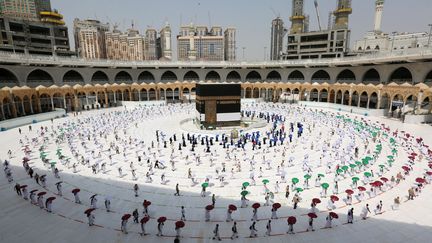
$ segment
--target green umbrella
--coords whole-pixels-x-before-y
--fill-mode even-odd
[[[395,139],[394,138],[390,138],[390,143],[395,143]]]
[[[295,190],[298,192],[302,192],[304,190],[301,188],[296,188]]]
[[[343,173],[343,170],[341,169],[337,169],[336,171],[338,174]]]
[[[202,187],[206,188],[207,186],[208,188],[209,183],[206,182],[202,184]]]
[[[369,172],[365,172],[364,174],[366,177],[370,177],[372,174]]]
[[[355,168],[356,166],[356,164],[350,164],[349,167],[351,168]]]
[[[249,194],[249,192],[247,191],[242,191],[241,194],[243,196],[245,196]]]
[[[389,159],[393,159],[394,158],[393,155],[390,155],[386,157]]]
[[[323,183],[321,184],[322,188],[327,189],[329,186],[329,184],[327,183]]]
[[[373,137],[376,137],[378,135],[376,134],[378,133],[374,132],[372,134]]]
[[[342,166],[342,170],[346,171],[350,168],[348,166]]]
[[[318,177],[325,177],[324,174],[318,174]]]
[[[384,168],[385,166],[386,165],[380,164],[379,167]]]
[[[398,153],[397,152],[397,151],[394,147],[392,150],[393,155],[394,154]]]
[[[261,183],[265,184],[269,183],[269,180],[267,179],[265,179],[261,181],[263,182]]]
[[[359,178],[357,177],[352,177],[352,181],[354,182],[359,181]]]
[[[367,161],[363,161],[363,165],[368,165],[370,163]]]
[[[297,184],[299,181],[299,179],[297,178],[292,178],[292,182],[293,184]]]
[[[358,166],[361,166],[362,164],[362,162],[358,161],[357,161],[354,163]]]
[[[307,180],[308,180],[312,177],[308,174],[307,174],[303,176],[305,177],[304,178]]]
[[[245,188],[247,187],[251,184],[249,182],[245,182],[241,185]]]
[[[365,159],[368,160],[372,160],[372,157],[368,156],[366,156]]]

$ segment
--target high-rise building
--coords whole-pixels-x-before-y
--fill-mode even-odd
[[[35,0],[0,0],[0,10],[3,17],[13,18],[20,19],[25,19],[31,21],[37,21],[38,19],[38,15],[36,9]]]
[[[227,28],[224,33],[224,38],[225,44],[224,42],[225,60],[228,61],[235,61],[236,59],[236,29],[234,28]]]
[[[338,0],[338,4],[337,9],[332,13],[335,17],[335,22],[333,27],[327,30],[313,31],[309,31],[308,22],[303,12],[303,0],[292,0],[293,6],[292,16],[290,18],[292,25],[290,33],[288,37],[287,51],[282,55],[281,59],[299,59],[322,58],[332,58],[345,56],[349,50],[349,43],[350,31],[348,28],[348,18],[352,11],[351,6],[351,0]]]
[[[338,4],[337,8],[334,12],[335,19],[335,23],[334,28],[337,29],[348,29],[349,17],[349,16],[352,12],[351,4],[351,0],[338,0]]]
[[[169,24],[167,22],[165,26],[165,27],[162,28],[160,32],[160,52],[161,54],[160,59],[165,60],[172,60],[172,42],[171,29]]]
[[[39,16],[40,12],[50,12],[52,11],[51,4],[50,0],[34,0],[35,4],[35,5],[36,12]]]
[[[279,60],[281,54],[283,50],[283,38],[285,34],[284,26],[284,22],[283,21],[280,17],[278,17],[272,21],[271,35],[270,52],[270,60]]]
[[[290,19],[292,23],[290,31],[290,34],[295,34],[302,33],[304,30],[304,22],[305,18],[303,10],[304,8],[304,4],[303,0],[292,0],[292,13]]]
[[[195,26],[192,24],[188,26],[181,26],[179,35],[177,37],[178,60],[187,60],[192,61],[196,60],[217,61],[221,61],[226,60],[230,61],[235,60],[236,31],[235,28],[229,28],[224,32],[220,26],[212,27],[209,31],[206,26]]]
[[[109,24],[104,24],[97,20],[81,20],[76,18],[74,21],[74,29],[75,45],[75,49],[79,56],[83,58],[90,59],[102,59],[106,58],[105,33],[109,31]]]
[[[156,29],[147,29],[145,34],[144,53],[145,60],[156,60],[158,59],[157,44],[157,33]]]
[[[144,55],[144,36],[140,35],[138,31],[132,28],[128,29],[126,33],[123,33],[114,27],[114,31],[107,32],[105,33],[106,43],[107,57],[108,59],[128,61],[141,61],[145,60]]]

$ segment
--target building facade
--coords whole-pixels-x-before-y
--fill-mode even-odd
[[[191,25],[189,26],[181,26],[179,35],[177,37],[177,48],[178,60],[183,60],[194,61],[198,60],[213,61],[225,61],[223,60],[231,61],[235,60],[236,38],[236,32],[235,28],[228,28],[223,32],[222,28],[217,26],[213,27],[209,30],[206,26],[197,26]]]
[[[158,49],[157,42],[157,33],[156,29],[147,29],[145,33],[144,53],[145,60],[158,60],[158,54],[157,47]]]
[[[106,59],[105,32],[109,31],[109,23],[104,24],[97,20],[91,20],[89,19],[85,20],[81,20],[76,18],[74,21],[75,50],[80,57],[87,59]]]
[[[25,19],[31,21],[37,21],[38,19],[38,15],[36,7],[35,0],[0,0],[0,8],[2,16],[5,17],[17,19]]]
[[[159,58],[163,60],[172,60],[172,34],[170,25],[167,22],[164,27],[160,30],[159,44],[160,52],[159,50],[160,55]]]
[[[138,30],[132,29],[128,29],[127,32],[123,33],[115,28],[113,31],[107,32],[105,34],[106,41],[107,59],[127,61],[141,61],[145,60],[144,55],[144,46],[145,40],[144,36],[140,35]]]

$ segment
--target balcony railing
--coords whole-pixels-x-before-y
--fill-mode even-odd
[[[193,67],[200,68],[205,67],[236,68],[249,67],[258,69],[265,66],[282,67],[287,67],[291,66],[296,67],[349,65],[357,65],[365,63],[381,63],[403,61],[412,61],[428,59],[432,59],[432,48],[416,48],[394,51],[379,52],[355,56],[334,58],[314,59],[292,60],[258,61],[161,61],[157,60],[147,61],[123,61],[102,59],[96,60],[91,60],[74,57],[46,56],[42,55],[32,55],[7,52],[0,52],[0,63],[35,64],[46,64],[62,66],[73,66],[77,65],[81,66],[104,67],[165,67],[169,68],[186,67]]]

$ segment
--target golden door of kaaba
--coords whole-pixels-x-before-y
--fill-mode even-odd
[[[205,122],[209,125],[211,125],[216,124],[217,120],[216,104],[216,100],[206,100],[205,103]]]

